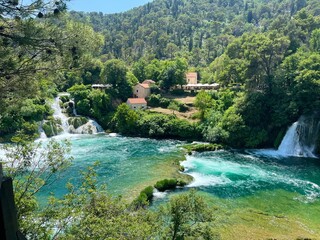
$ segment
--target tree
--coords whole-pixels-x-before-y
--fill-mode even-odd
[[[187,64],[185,60],[180,58],[178,58],[174,60],[169,60],[161,62],[161,68],[160,77],[161,81],[160,83],[160,87],[166,90],[168,90],[173,86],[178,85],[182,85],[186,82],[185,78],[185,74],[187,70]]]
[[[178,51],[178,48],[176,44],[172,43],[168,43],[165,49],[166,55],[171,59],[173,59],[174,55],[174,53]]]
[[[179,239],[185,239],[185,237],[193,237],[199,239],[219,239],[219,237],[214,231],[212,223],[213,221],[213,213],[210,211],[203,198],[197,195],[195,191],[192,190],[187,193],[172,197],[167,205],[161,207],[158,216],[157,223],[159,224],[156,229],[158,230],[160,236],[170,239],[174,240]]]
[[[239,75],[242,80],[241,82],[245,82],[247,89],[253,89],[265,91],[269,93],[272,91],[274,77],[275,71],[284,58],[289,44],[288,38],[280,35],[275,32],[270,32],[267,34],[244,34],[241,38],[236,40],[228,46],[226,53],[230,59],[240,59],[238,60],[244,64],[240,64]]]
[[[22,3],[16,0],[12,1],[0,0],[0,53],[1,57],[0,62],[0,107],[3,107],[4,102],[7,101],[14,96],[20,98],[28,96],[34,90],[35,84],[35,76],[38,71],[44,71],[48,73],[57,69],[56,66],[50,68],[46,63],[54,61],[58,54],[54,54],[59,50],[61,40],[57,42],[58,31],[53,26],[49,19],[64,10],[66,5],[64,0],[58,1],[38,1],[28,4]],[[47,17],[39,22],[34,17],[41,17]]]
[[[128,73],[127,71],[126,78],[130,86],[133,87],[139,83],[139,81],[135,75],[131,72],[129,71]]]
[[[112,121],[115,125],[116,129],[121,133],[129,134],[131,133],[135,133],[136,131],[137,122],[139,118],[137,113],[133,110],[131,110],[127,104],[123,103],[124,104],[119,105],[115,114],[112,120]]]
[[[141,58],[140,60],[134,63],[132,68],[132,72],[141,83],[143,81],[148,78],[146,76],[147,72],[146,74],[146,69],[147,63],[145,59]]]
[[[175,111],[179,111],[179,107],[176,102],[172,101],[168,106],[167,108],[173,110],[173,114],[175,115]]]
[[[115,96],[121,98],[122,100],[126,100],[132,93],[132,89],[127,79],[127,68],[124,62],[120,60],[115,59],[111,59],[113,60],[110,60],[105,63],[103,71],[101,75],[103,79],[106,79],[107,84],[112,84],[112,89],[114,92]]]
[[[82,71],[81,78],[83,82],[85,85],[90,84],[92,84],[103,83],[100,78],[100,75],[102,71],[103,67],[103,65],[101,61],[97,59],[93,59],[90,61],[88,61],[88,63],[84,65],[82,69],[80,70]]]
[[[60,89],[65,90],[67,85],[66,80],[71,80],[75,82],[79,80],[79,71],[87,61],[93,55],[92,52],[98,53],[103,41],[103,37],[95,33],[91,27],[81,23],[74,23],[66,19],[62,12],[65,7],[65,1],[34,1],[30,4],[26,4],[21,1],[0,1],[0,12],[1,16],[0,21],[0,53],[1,57],[0,62],[0,126],[11,117],[11,122],[15,121],[13,115],[9,111],[19,113],[25,99],[41,97],[42,102],[47,97],[52,97],[55,92],[58,84]],[[8,133],[14,133],[25,121],[21,121],[13,128]]]
[[[320,29],[317,29],[313,31],[311,37],[310,42],[310,46],[313,51],[315,51],[320,52]]]
[[[203,91],[202,91],[197,94],[195,102],[195,106],[200,110],[200,119],[203,120],[204,118],[205,112],[212,104],[212,99],[210,95],[207,92]]]
[[[13,179],[13,184],[15,195],[15,202],[17,209],[18,220],[22,233],[30,239],[47,239],[50,235],[50,227],[52,227],[45,216],[43,216],[44,210],[39,208],[35,194],[39,192],[44,186],[53,184],[57,178],[69,165],[72,159],[71,157],[65,157],[70,151],[70,146],[68,142],[59,143],[54,140],[50,140],[45,146],[41,143],[32,143],[24,136],[20,136],[13,137],[13,143],[9,145],[4,146],[5,152],[5,159],[0,159],[4,164],[4,168],[5,174]]]

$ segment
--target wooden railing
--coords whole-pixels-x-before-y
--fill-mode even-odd
[[[0,240],[27,240],[19,230],[18,231],[17,212],[15,206],[12,179],[3,175],[2,165],[0,162]]]

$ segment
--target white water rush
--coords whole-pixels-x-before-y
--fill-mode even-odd
[[[103,128],[94,120],[86,117],[82,117],[77,114],[74,101],[70,100],[69,103],[71,103],[73,110],[72,108],[73,117],[68,117],[61,107],[61,103],[60,96],[65,96],[62,94],[55,98],[53,103],[52,103],[51,107],[54,111],[53,116],[56,121],[55,123],[48,121],[42,121],[39,125],[40,139],[44,139],[47,137],[43,128],[44,122],[51,127],[52,132],[51,136],[59,135],[80,134],[94,134],[104,132]],[[77,121],[77,125],[73,124]]]
[[[314,153],[316,146],[316,142],[318,138],[320,127],[320,122],[318,118],[312,117],[306,117],[302,116],[298,121],[294,123],[290,126],[279,147],[277,152],[281,155],[286,156],[310,157],[314,158],[316,157]]]
[[[61,126],[63,130],[63,133],[66,134],[70,131],[69,130],[68,118],[63,112],[62,114],[62,110],[60,106],[60,98],[58,97],[56,97],[53,102],[52,106],[51,106],[54,111],[53,117],[61,121]]]

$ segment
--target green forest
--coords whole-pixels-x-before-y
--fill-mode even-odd
[[[28,161],[39,147],[33,141],[39,137],[39,123],[44,122],[51,128],[43,126],[47,136],[57,135],[57,127],[53,132],[52,128],[56,123],[49,101],[60,92],[68,92],[73,100],[78,114],[95,119],[107,131],[120,133],[124,135],[162,139],[176,139],[188,141],[207,141],[217,147],[248,148],[277,148],[290,125],[302,115],[310,115],[320,110],[320,1],[313,0],[156,0],[123,13],[109,14],[68,11],[65,0],[52,1],[36,0],[29,4],[22,4],[18,1],[0,0],[0,143],[12,143],[11,160],[22,159],[21,166],[6,171],[17,183],[15,187],[19,222],[23,233],[31,239],[218,239],[219,235],[214,231],[213,214],[202,198],[192,191],[175,197],[157,211],[148,211],[150,189],[146,189],[130,204],[109,195],[95,183],[94,167],[83,173],[83,185],[80,190],[68,185],[69,193],[62,199],[51,199],[48,207],[40,210],[35,195],[55,174],[68,166],[71,160],[65,157],[69,150],[68,144],[60,144],[54,141],[47,146],[47,168],[38,174],[26,172]],[[156,82],[151,90],[152,94],[147,100],[149,106],[170,109],[173,114],[131,110],[125,103],[132,94],[133,86],[150,78]],[[201,83],[219,83],[219,91],[184,92],[173,87],[186,84],[186,72],[196,72]],[[175,113],[186,112],[189,107],[179,102],[170,100],[167,95],[186,95],[195,97],[194,107],[198,110],[192,117],[192,121],[179,118]],[[91,84],[112,84],[112,88],[103,91],[92,89]],[[20,178],[32,179],[36,181],[21,184]],[[66,109],[69,99],[61,99]],[[315,151],[320,154],[320,140]],[[181,183],[173,180],[175,187]]]
[[[319,108],[319,77],[320,21],[319,15],[320,7],[318,1],[232,1],[228,2],[216,1],[180,1],[155,1],[121,14],[104,15],[100,13],[83,13],[79,12],[59,13],[64,4],[57,4],[49,11],[42,13],[40,7],[33,3],[30,11],[4,9],[3,17],[13,16],[1,23],[1,53],[1,107],[0,132],[3,139],[7,140],[17,132],[37,135],[37,122],[50,118],[52,113],[46,101],[60,91],[67,91],[71,93],[79,113],[96,119],[104,128],[128,134],[155,137],[176,137],[184,139],[203,139],[207,141],[226,144],[235,147],[277,147],[287,127],[303,114],[310,114]],[[219,83],[222,87],[220,92],[209,92],[198,94],[199,121],[196,125],[176,119],[170,120],[168,116],[161,116],[162,121],[151,114],[126,112],[133,119],[140,115],[139,119],[148,123],[161,130],[158,135],[151,127],[140,131],[140,127],[125,129],[121,127],[123,119],[116,119],[117,106],[131,96],[132,88],[136,83],[151,79],[157,83],[153,90],[154,95],[169,92],[173,85],[184,84],[186,71],[196,71],[202,83]],[[101,92],[91,90],[89,84],[106,83],[112,84],[114,88]],[[171,125],[187,128],[190,136],[178,136],[169,129]],[[154,105],[155,95],[149,99]],[[168,107],[163,98],[162,106]]]

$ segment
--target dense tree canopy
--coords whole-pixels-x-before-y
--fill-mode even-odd
[[[292,41],[289,49],[294,50],[307,40],[306,34],[311,31],[319,24],[319,20],[312,19],[312,15],[319,16],[320,6],[319,1],[313,0],[306,1],[296,0],[272,1],[251,1],[234,0],[230,1],[208,0],[189,1],[185,0],[157,0],[124,13],[105,15],[101,13],[86,13],[72,12],[72,18],[93,24],[95,30],[102,32],[105,38],[104,52],[111,58],[120,58],[132,63],[144,56],[158,59],[178,57],[185,57],[190,65],[199,66],[205,66],[221,55],[232,38],[241,36],[244,32],[264,32],[270,30],[275,30],[285,33]],[[303,8],[308,9],[308,14],[295,15]]]

